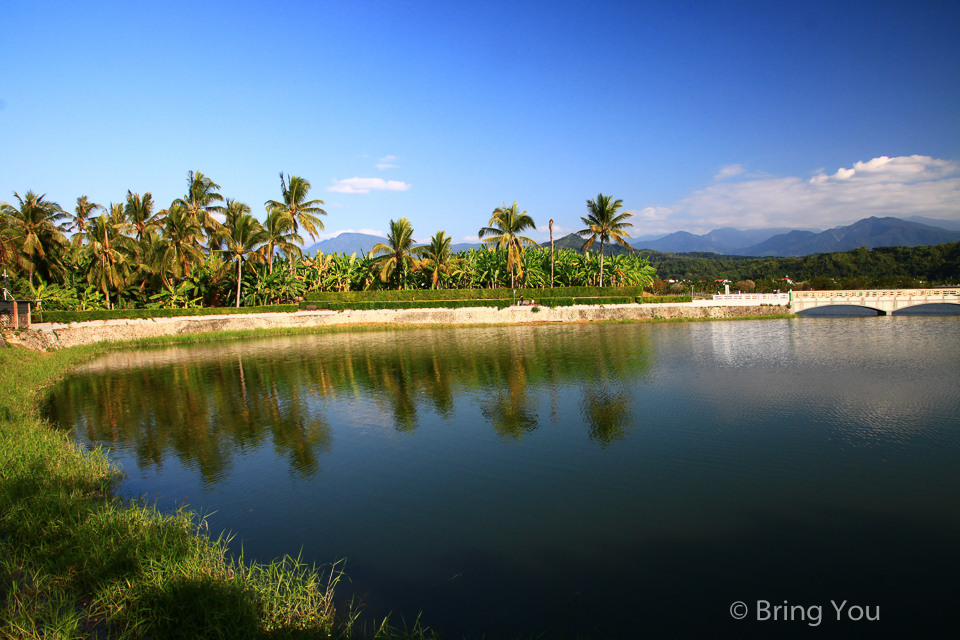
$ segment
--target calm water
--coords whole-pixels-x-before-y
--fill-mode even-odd
[[[368,614],[416,617],[454,637],[514,637],[518,632],[615,637],[830,636],[896,637],[908,632],[955,629],[956,578],[960,571],[960,317],[874,317],[642,325],[552,326],[419,330],[280,338],[118,353],[89,364],[53,390],[48,413],[82,442],[106,445],[129,476],[122,488],[170,510],[183,502],[209,515],[211,530],[235,533],[233,547],[261,560],[291,554],[322,564],[346,557],[351,589],[364,598]],[[772,605],[804,606],[805,619],[772,620]],[[846,609],[856,604],[881,620],[852,622]],[[736,600],[748,604],[746,620],[733,620],[729,609]],[[771,602],[771,620],[758,620],[757,600]],[[839,620],[831,602],[847,602]]]

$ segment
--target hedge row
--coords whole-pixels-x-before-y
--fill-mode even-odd
[[[466,300],[428,300],[406,301],[373,301],[321,302],[305,301],[299,304],[301,309],[305,309],[309,306],[324,310],[340,311],[347,310],[382,310],[446,308],[490,307],[501,309],[510,306],[512,300],[484,300],[468,299]],[[591,297],[565,297],[534,298],[538,306],[554,307],[580,305],[625,304],[636,303],[690,302],[690,296],[678,296],[634,298],[623,296]]]
[[[240,314],[261,313],[292,313],[297,311],[298,306],[293,304],[253,307],[210,307],[182,309],[178,308],[166,309],[131,309],[109,310],[71,311],[46,311],[39,315],[43,322],[65,323],[98,320],[125,319],[135,319],[167,317]]]
[[[390,310],[413,309],[446,308],[489,307],[501,309],[510,306],[510,300],[419,300],[417,301],[370,301],[348,302],[319,302],[305,301],[300,304],[300,308],[304,309],[309,306],[314,306],[318,309],[340,311],[348,309],[353,310],[372,310],[385,309]]]
[[[636,299],[636,302],[641,304],[648,303],[675,303],[692,302],[692,296],[688,295],[683,295],[681,296],[656,296],[640,297]]]
[[[517,300],[521,297],[538,299],[542,297],[605,297],[613,294],[619,297],[633,297],[642,296],[642,287],[558,287],[550,289],[511,289],[507,288],[485,289],[399,290],[332,292],[314,292],[306,294],[305,299],[308,303],[316,303],[335,302],[353,303],[364,302],[394,302],[432,300]]]

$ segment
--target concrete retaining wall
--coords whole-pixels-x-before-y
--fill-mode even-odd
[[[313,327],[353,324],[403,324],[420,325],[443,324],[503,324],[600,321],[605,320],[635,320],[689,318],[720,318],[782,314],[787,310],[778,306],[728,307],[710,306],[694,306],[690,303],[673,304],[641,304],[560,307],[553,309],[542,307],[535,313],[532,307],[444,309],[350,311],[302,311],[295,313],[278,313],[96,321],[66,324],[46,323],[35,324],[29,331],[21,331],[10,340],[32,349],[44,350],[70,347],[104,341],[119,341],[159,336],[216,331],[235,331],[264,328]]]

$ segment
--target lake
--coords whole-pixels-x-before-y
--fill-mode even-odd
[[[960,563],[960,318],[891,316],[690,323],[480,327],[321,334],[117,352],[93,361],[52,389],[46,413],[85,445],[103,445],[128,475],[121,490],[170,511],[183,503],[207,515],[211,530],[234,533],[231,549],[261,561],[289,554],[320,564],[346,558],[344,597],[362,597],[367,618],[393,613],[393,622],[417,618],[452,637],[512,638],[523,632],[553,637],[893,637],[955,628],[956,579]]]

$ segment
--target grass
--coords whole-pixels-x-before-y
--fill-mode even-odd
[[[338,565],[317,570],[289,557],[263,565],[228,556],[224,538],[211,538],[203,520],[186,510],[164,515],[142,501],[118,498],[119,472],[110,466],[102,450],[84,451],[71,442],[68,436],[41,421],[38,406],[42,389],[74,367],[109,348],[99,345],[43,354],[19,348],[0,349],[0,638],[354,638],[358,613],[350,603],[338,608],[333,597],[342,574]],[[420,625],[401,631],[382,621],[366,638],[432,638],[435,634]]]

